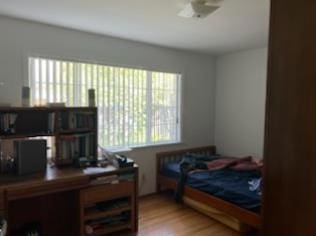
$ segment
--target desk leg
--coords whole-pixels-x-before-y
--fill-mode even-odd
[[[138,230],[138,226],[139,218],[138,220],[139,214],[139,208],[138,204],[139,200],[138,198],[139,192],[139,185],[138,181],[139,177],[139,170],[140,169],[136,168],[135,173],[135,177],[134,181],[135,181],[134,187],[135,185],[134,190],[135,194],[134,195],[134,213],[133,226],[132,230],[133,232],[137,232]]]

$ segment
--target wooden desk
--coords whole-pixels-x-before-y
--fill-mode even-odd
[[[129,210],[131,215],[128,229],[134,232],[138,230],[138,206],[137,202],[138,190],[138,166],[134,164],[134,167],[117,169],[112,166],[100,169],[90,169],[90,171],[71,168],[64,168],[48,167],[46,173],[29,176],[2,176],[0,179],[0,211],[5,212],[11,234],[16,226],[29,222],[38,221],[42,224],[42,230],[44,235],[84,235],[85,211],[86,198],[90,196],[91,203],[101,202],[125,196],[130,198],[130,203]],[[123,175],[128,173],[133,175],[133,180],[120,180],[118,184],[96,185],[91,186],[91,181],[101,177],[113,175]],[[121,189],[126,190],[118,195]],[[107,228],[104,232],[110,232]],[[69,228],[67,230],[67,224],[69,224]]]

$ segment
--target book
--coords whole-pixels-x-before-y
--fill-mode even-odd
[[[68,159],[77,160],[81,158],[90,161],[97,158],[94,149],[95,145],[95,141],[94,134],[92,133],[85,133],[81,134],[70,134],[60,135],[60,145],[59,157],[61,160]]]
[[[16,120],[18,116],[17,114],[13,113],[5,113],[0,115],[0,133],[5,134],[14,134],[16,131],[16,125],[15,127]]]

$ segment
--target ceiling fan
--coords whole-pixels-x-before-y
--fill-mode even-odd
[[[220,2],[223,0],[192,0],[187,4],[185,5],[184,9],[179,12],[178,15],[178,16],[188,18],[197,18],[199,19],[207,17],[207,16],[215,11],[219,8],[220,8]]]

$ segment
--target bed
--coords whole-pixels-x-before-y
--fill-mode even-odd
[[[229,180],[231,174],[233,179],[235,174],[231,171],[227,172],[223,171],[216,171],[206,178],[204,172],[198,172],[188,176],[185,186],[182,199],[184,203],[205,214],[223,223],[240,232],[246,232],[252,229],[260,229],[261,224],[260,209],[260,197],[256,196],[248,191],[236,189],[234,186],[240,185],[240,189],[245,188],[244,182],[248,180],[251,176],[246,176],[238,177],[235,184]],[[157,164],[157,192],[168,189],[175,190],[177,185],[179,170],[179,163],[183,156],[188,153],[192,153],[207,156],[212,156],[216,154],[216,150],[215,146],[202,147],[166,152],[161,152],[156,154]],[[223,184],[217,180],[223,177],[224,175],[227,181]],[[225,191],[220,191],[219,186],[222,187],[222,185],[226,188]],[[247,175],[252,173],[244,173]]]

